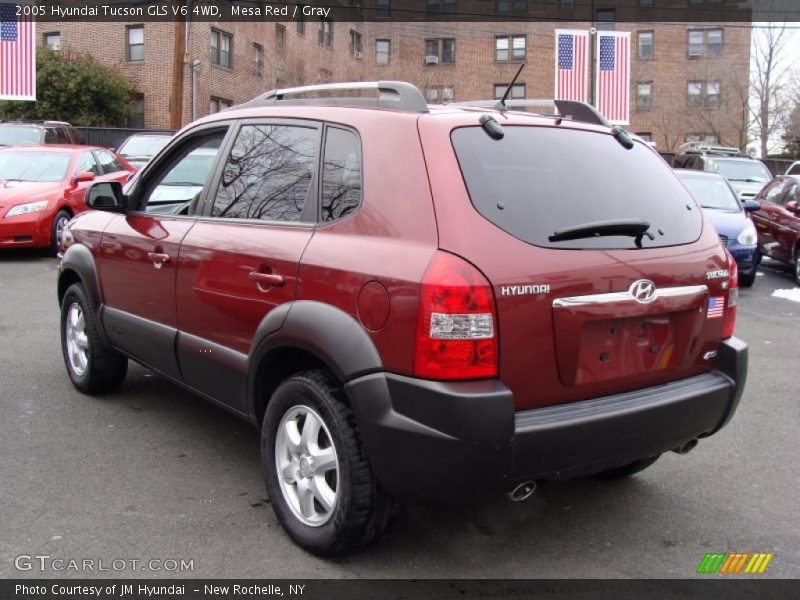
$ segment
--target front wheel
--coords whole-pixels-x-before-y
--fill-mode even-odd
[[[794,268],[795,266],[794,275],[795,284],[800,285],[800,247],[799,245],[795,252],[795,261]]]
[[[261,435],[262,458],[269,498],[279,521],[291,538],[304,549],[319,556],[340,556],[353,552],[375,540],[387,530],[395,512],[395,503],[381,489],[375,478],[352,411],[339,384],[327,370],[314,370],[293,375],[281,384],[273,394],[265,413]]]
[[[751,273],[747,274],[739,274],[738,280],[739,286],[748,288],[753,286],[755,282],[756,278],[757,268],[754,267]]]
[[[61,308],[61,338],[62,352],[66,368],[71,381],[78,390],[88,394],[93,394],[117,390],[121,385],[127,373],[128,359],[104,345],[100,333],[100,327],[85,289],[79,282],[68,288],[63,298]]]
[[[58,252],[64,230],[71,217],[69,213],[63,209],[58,211],[53,221],[51,228],[50,255],[55,256]]]

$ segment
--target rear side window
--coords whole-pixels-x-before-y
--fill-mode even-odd
[[[479,213],[502,230],[527,243],[550,248],[623,249],[636,248],[635,237],[620,235],[553,241],[547,239],[557,231],[603,221],[646,220],[654,240],[646,236],[641,241],[643,249],[690,243],[698,239],[702,225],[701,214],[691,197],[669,167],[653,152],[643,144],[636,142],[631,150],[624,149],[611,135],[552,127],[506,126],[504,139],[494,141],[479,127],[459,128],[452,133],[452,141],[472,203]]]
[[[263,124],[242,126],[224,168],[211,213],[212,217],[220,217],[277,221],[300,221],[308,197],[312,189],[311,184],[317,159],[319,134],[316,129],[308,127]]]
[[[786,174],[789,175],[800,175],[800,163],[796,163],[798,164],[793,165],[787,172]]]
[[[361,200],[362,173],[361,166],[360,144],[357,135],[352,131],[331,127],[327,130],[325,144],[322,179],[321,218],[323,222],[330,221],[342,218],[354,212],[360,204]]]

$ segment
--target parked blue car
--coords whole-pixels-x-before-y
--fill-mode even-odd
[[[738,264],[739,286],[749,287],[754,284],[759,260],[756,228],[747,213],[760,209],[760,204],[752,200],[739,201],[735,192],[728,181],[720,174],[679,169],[674,172],[679,176],[715,227],[721,239]]]

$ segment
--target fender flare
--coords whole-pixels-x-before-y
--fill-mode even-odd
[[[67,290],[62,290],[62,283],[68,271],[74,272],[78,277],[89,295],[95,314],[99,323],[102,304],[102,296],[95,262],[91,252],[84,244],[74,244],[67,249],[63,256],[60,265],[57,288],[57,297],[60,306],[61,293]],[[105,332],[101,326],[101,335],[107,343]]]
[[[353,317],[340,309],[322,302],[299,300],[276,307],[260,323],[254,337],[248,362],[248,410],[251,415],[255,414],[255,393],[260,364],[269,354],[280,349],[291,348],[303,350],[314,356],[331,369],[336,377],[343,383],[360,376],[383,370],[383,365],[379,354],[369,335]]]

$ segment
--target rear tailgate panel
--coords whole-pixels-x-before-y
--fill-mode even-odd
[[[528,244],[498,228],[476,211],[470,200],[449,136],[453,126],[444,119],[420,119],[420,131],[433,193],[441,248],[466,258],[482,271],[493,286],[498,312],[500,380],[512,390],[517,411],[614,394],[693,376],[710,370],[721,337],[723,318],[706,318],[709,297],[726,296],[722,278],[709,279],[707,274],[727,269],[726,254],[713,227],[704,220],[701,235],[694,243],[659,248],[624,250],[588,250],[544,248]],[[627,292],[633,282],[642,279],[651,280],[658,289],[680,287],[707,288],[688,297],[666,298],[646,305],[633,302],[619,302],[606,305],[553,307],[558,299]],[[619,331],[620,340],[604,337],[603,329]],[[603,352],[610,354],[610,361],[600,360]]]

